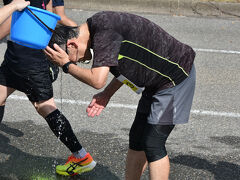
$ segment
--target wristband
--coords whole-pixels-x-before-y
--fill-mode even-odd
[[[69,65],[72,64],[76,64],[70,61],[68,62],[62,66],[62,69],[64,73],[68,73],[69,71]]]

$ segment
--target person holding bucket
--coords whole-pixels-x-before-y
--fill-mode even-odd
[[[75,22],[71,19],[66,16],[64,6],[64,0],[52,0],[52,2],[53,12],[61,17],[61,20],[57,23],[63,24],[61,25],[72,26],[77,26],[77,23]]]
[[[12,3],[8,4],[8,5],[1,8],[0,11],[0,39],[2,39],[9,30],[10,24],[11,22],[9,17],[13,12],[17,10],[20,11],[28,5],[31,4],[27,1],[23,0],[13,0]]]
[[[148,165],[150,175],[150,179],[155,179],[167,180],[169,176],[170,168],[169,160],[165,145],[167,139],[176,124],[188,123],[195,87],[195,69],[193,64],[195,56],[194,50],[189,46],[177,40],[166,32],[159,26],[145,18],[133,14],[120,12],[106,11],[104,12],[99,12],[90,17],[78,28],[73,28],[62,26],[57,26],[48,47],[44,50],[52,62],[56,63],[62,68],[65,73],[68,73],[77,79],[97,89],[103,88],[106,84],[109,71],[115,76],[111,82],[107,85],[103,91],[93,96],[93,98],[86,111],[90,117],[98,116],[107,105],[111,98],[120,87],[124,84],[128,85],[136,94],[142,94],[141,98],[139,102],[135,118],[129,133],[129,148],[126,163],[126,171],[125,176],[126,180],[140,179],[142,174]],[[89,69],[77,66],[76,63],[92,57],[90,50],[92,48],[94,54],[92,67]]]
[[[53,132],[60,140],[72,153],[65,165],[64,168],[56,166],[56,173],[70,176],[83,173],[83,172],[90,171],[96,166],[96,163],[88,152],[82,147],[74,133],[68,119],[57,109],[53,96],[53,88],[52,83],[55,79],[49,69],[49,62],[41,49],[34,49],[20,45],[12,41],[7,41],[7,49],[5,53],[4,60],[1,65],[0,70],[0,122],[2,121],[4,113],[5,104],[8,97],[16,90],[20,91],[26,94],[29,100],[33,105],[38,113],[40,115],[44,118]],[[52,6],[51,0],[30,0],[30,5],[42,9],[51,10]],[[4,5],[11,3],[11,0],[4,0]]]
[[[1,8],[0,9],[0,24],[2,24],[13,12],[17,10],[20,11],[30,4],[30,2],[23,0],[13,0],[11,3]]]

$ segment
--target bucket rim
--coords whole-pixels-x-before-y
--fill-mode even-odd
[[[32,10],[37,11],[50,15],[54,16],[57,20],[60,20],[62,18],[60,16],[56,14],[46,10],[38,8],[31,6],[27,6],[28,8]],[[26,7],[25,10],[27,10]]]

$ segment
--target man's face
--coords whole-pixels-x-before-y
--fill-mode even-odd
[[[88,48],[87,44],[82,43],[76,40],[77,41],[72,42],[67,44],[66,49],[66,51],[69,57],[69,60],[73,62],[79,62],[87,60],[91,60],[92,59],[92,55],[90,51],[90,48]]]

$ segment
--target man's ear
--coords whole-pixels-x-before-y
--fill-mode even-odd
[[[67,47],[70,48],[76,48],[77,50],[78,46],[77,43],[75,39],[69,39],[67,42]]]

